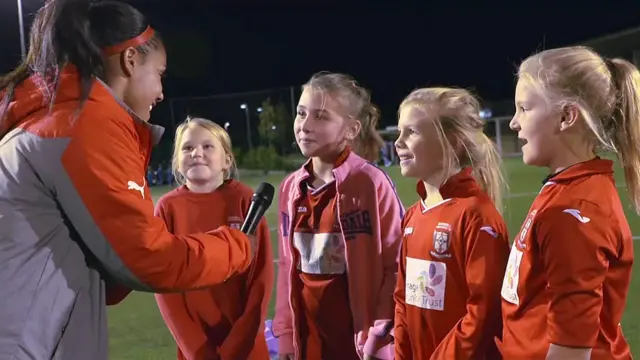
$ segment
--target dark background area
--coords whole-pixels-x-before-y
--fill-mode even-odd
[[[573,44],[638,25],[640,21],[637,9],[611,2],[581,2],[577,5],[563,5],[559,2],[553,7],[526,2],[529,6],[498,7],[490,3],[469,5],[459,2],[446,7],[443,2],[431,2],[421,5],[405,1],[378,1],[374,3],[322,2],[259,3],[220,1],[127,0],[148,16],[153,26],[163,34],[168,48],[168,75],[165,81],[165,99],[267,90],[253,94],[235,95],[199,100],[179,100],[173,102],[173,119],[168,100],[154,110],[152,121],[170,127],[183,119],[186,114],[203,115],[215,113],[215,121],[232,123],[230,133],[242,147],[245,115],[238,105],[246,102],[253,110],[268,96],[285,103],[291,108],[290,86],[294,87],[294,103],[299,95],[299,88],[313,73],[323,70],[349,73],[372,91],[374,100],[383,110],[382,126],[395,124],[397,106],[412,89],[420,86],[451,85],[474,89],[485,101],[509,101],[513,97],[515,68],[521,60],[537,50]],[[0,73],[6,73],[21,60],[16,4],[14,0],[1,0],[0,5],[0,24],[2,47],[0,54]],[[33,15],[42,4],[42,0],[22,0],[27,31]],[[257,121],[257,115],[251,112],[251,122]]]

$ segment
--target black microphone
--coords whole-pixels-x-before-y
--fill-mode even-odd
[[[254,194],[247,214],[240,230],[245,234],[254,235],[260,221],[263,216],[271,204],[272,203],[275,191],[273,185],[266,183],[261,183],[257,188]]]

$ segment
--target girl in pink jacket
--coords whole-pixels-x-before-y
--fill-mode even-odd
[[[319,73],[313,76],[303,88],[294,125],[295,138],[303,154],[310,158],[302,168],[288,176],[279,189],[280,237],[276,312],[272,330],[279,340],[280,359],[296,359],[315,360],[336,359],[353,360],[379,358],[393,359],[390,333],[394,311],[393,294],[397,274],[403,207],[388,176],[369,161],[377,160],[382,140],[375,131],[380,113],[371,102],[369,93],[346,74]]]

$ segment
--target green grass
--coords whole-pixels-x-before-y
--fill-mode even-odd
[[[152,295],[144,293],[132,293],[122,304],[108,309],[110,340],[110,359],[119,360],[176,359],[175,343],[165,326]],[[531,203],[541,186],[541,182],[545,175],[544,170],[524,166],[519,159],[512,159],[505,162],[509,186],[509,196],[505,201],[506,208],[505,217],[512,237],[516,234],[529,209]],[[634,271],[630,294],[623,324],[625,335],[632,347],[633,353],[640,352],[640,325],[637,321],[640,317],[640,309],[637,305],[640,301],[640,279]],[[415,180],[402,178],[397,168],[388,168],[386,170],[395,183],[402,201],[407,207],[416,201]],[[635,214],[623,188],[621,194],[634,235],[640,235],[640,221]],[[270,175],[270,176],[246,178],[241,180],[253,187],[264,181],[277,185],[282,179],[282,175]],[[276,201],[267,214],[269,224],[274,230],[277,225]],[[273,230],[272,234],[274,253],[277,257],[277,231]],[[157,199],[168,188],[156,188],[154,194]],[[617,170],[618,184],[623,184],[621,171]],[[272,298],[272,304],[269,317],[273,317],[274,291]]]

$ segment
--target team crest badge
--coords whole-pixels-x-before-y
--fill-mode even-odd
[[[430,251],[430,254],[434,257],[440,259],[447,258],[451,257],[450,251],[451,233],[451,225],[444,223],[438,223],[434,231],[433,236],[433,250]]]

